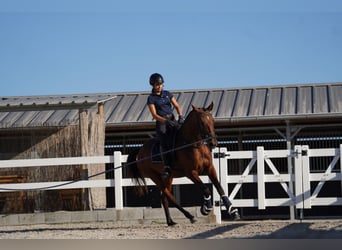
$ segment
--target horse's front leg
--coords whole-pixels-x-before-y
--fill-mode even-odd
[[[209,171],[208,174],[209,178],[215,187],[221,198],[226,208],[228,213],[233,220],[240,220],[240,216],[238,210],[232,206],[232,204],[227,195],[225,195],[224,191],[221,185],[218,180],[215,168],[212,166]]]
[[[194,170],[190,173],[192,174],[187,177],[193,181],[193,183],[200,187],[204,195],[204,198],[203,203],[201,207],[201,211],[202,215],[207,215],[212,211],[213,205],[212,207],[211,194],[210,189],[202,182],[197,171]]]

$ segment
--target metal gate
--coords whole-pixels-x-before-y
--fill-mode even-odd
[[[342,169],[341,157],[342,147],[342,143],[339,148],[311,149],[306,145],[300,146],[295,146],[294,149],[286,150],[264,150],[264,148],[259,146],[256,151],[229,151],[225,148],[217,148],[213,150],[214,164],[225,192],[229,197],[235,207],[256,207],[262,210],[267,207],[286,206],[295,209],[309,209],[313,206],[321,206],[342,205]],[[245,184],[251,184],[255,185],[256,191],[256,197],[245,198],[243,195],[238,195]],[[333,194],[320,194],[323,187],[326,182],[339,182],[339,190]],[[276,197],[268,197],[268,192],[267,187],[268,183],[279,183],[283,193]],[[227,164],[233,160],[241,161],[239,174],[230,174],[230,164]],[[220,198],[216,190],[214,193],[214,200],[215,204],[220,204]],[[216,217],[220,217],[221,209],[225,208],[220,206],[215,208]],[[286,172],[283,167],[285,161],[287,165]],[[327,158],[323,161],[317,161],[317,159]],[[241,165],[242,159],[245,165]],[[314,164],[320,164],[319,168]],[[280,167],[276,164],[281,162]],[[229,185],[233,187],[228,190]]]

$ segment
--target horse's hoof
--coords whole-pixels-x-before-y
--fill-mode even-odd
[[[194,218],[190,218],[190,221],[192,224],[198,221],[193,217]]]
[[[200,211],[203,216],[205,216],[209,215],[209,213],[213,210],[208,208],[205,206],[201,206],[201,207]]]
[[[173,226],[177,224],[176,222],[172,221],[168,223],[167,222],[168,226]]]
[[[235,213],[230,214],[230,216],[233,221],[237,221],[241,220],[241,218],[238,212],[233,212]]]

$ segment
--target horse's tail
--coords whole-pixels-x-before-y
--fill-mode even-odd
[[[137,155],[139,150],[134,150],[136,151],[133,151],[128,155],[127,162],[128,171],[129,177],[138,185],[134,186],[134,188],[136,193],[140,196],[141,196],[147,193],[148,191],[146,184],[146,181],[143,175],[142,174],[139,170],[137,163],[136,157]]]

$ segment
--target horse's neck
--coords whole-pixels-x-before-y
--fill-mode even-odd
[[[188,117],[188,118],[185,122],[180,129],[178,134],[177,141],[179,143],[192,143],[196,142],[201,139],[201,136],[198,130],[199,127],[197,123],[196,125],[196,121],[194,116],[190,117]]]

